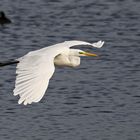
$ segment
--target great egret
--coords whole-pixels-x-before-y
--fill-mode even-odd
[[[11,23],[11,20],[6,17],[4,12],[2,10],[0,13],[0,24],[2,25]]]
[[[8,63],[1,65],[2,66],[11,64],[15,63],[19,63],[17,65],[16,75],[17,73],[16,79],[14,93],[15,97],[17,95],[21,96],[18,102],[19,104],[23,103],[25,105],[30,104],[33,102],[39,102],[42,98],[44,95],[49,83],[49,81],[53,74],[55,70],[55,65],[64,66],[76,67],[76,66],[80,65],[80,56],[98,56],[95,54],[86,52],[79,49],[69,49],[72,47],[76,45],[89,45],[93,47],[100,48],[104,45],[104,41],[99,41],[95,43],[90,43],[82,41],[78,41],[74,40],[75,41],[67,41],[57,44],[34,51],[29,52],[29,53],[18,59],[14,62]]]

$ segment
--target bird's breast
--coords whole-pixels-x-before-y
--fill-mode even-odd
[[[59,55],[57,56],[56,56],[54,60],[54,64],[58,66],[63,66],[76,67],[80,65],[80,57],[72,56],[63,55]]]
[[[69,64],[69,60],[68,60],[67,56],[63,55],[59,55],[57,56],[56,56],[54,60],[54,64],[58,66],[67,66]]]

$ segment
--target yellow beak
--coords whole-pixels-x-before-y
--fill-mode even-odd
[[[99,55],[91,53],[85,52],[82,53],[86,56],[97,56]]]

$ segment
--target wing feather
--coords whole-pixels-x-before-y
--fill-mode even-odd
[[[26,55],[22,58],[19,59],[20,63],[17,65],[17,69],[16,73],[17,75],[15,85],[14,93],[15,97],[17,95],[21,96],[18,102],[20,105],[23,101],[25,106],[26,105],[29,103],[36,102],[40,101],[44,94],[48,86],[49,81],[53,74],[55,69],[53,59],[55,58],[45,55],[40,55],[40,52],[37,56],[36,52],[33,52],[32,55]]]

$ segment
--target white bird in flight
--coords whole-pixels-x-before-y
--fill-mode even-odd
[[[98,48],[102,47],[104,43],[104,41],[99,41],[95,43],[90,43],[82,41],[78,41],[74,40],[72,41],[67,41],[57,44],[34,51],[32,51],[22,57],[18,59],[14,62],[7,63],[0,66],[2,66],[7,65],[15,63],[19,63],[17,65],[16,75],[17,73],[16,79],[14,92],[14,96],[19,95],[20,97],[19,101],[18,102],[19,104],[23,103],[25,105],[30,104],[33,102],[38,102],[41,100],[45,93],[47,88],[48,88],[49,81],[53,74],[55,70],[55,65],[58,66],[63,66],[76,67],[80,65],[80,56],[98,56],[95,54],[86,52],[79,49],[71,49],[71,47],[73,47],[77,45],[86,45]]]

